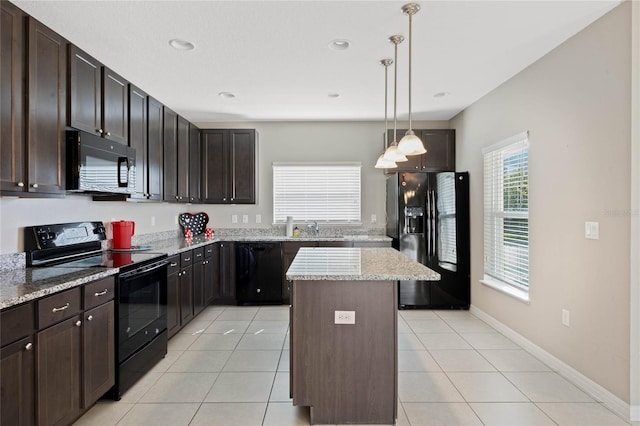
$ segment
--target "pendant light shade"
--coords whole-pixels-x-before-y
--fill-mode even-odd
[[[397,62],[397,58],[398,44],[404,40],[404,37],[400,35],[394,35],[389,38],[390,42],[394,44],[394,120],[394,126],[393,141],[386,150],[383,156],[384,159],[389,161],[400,162],[408,161],[405,155],[399,153],[397,150],[398,145],[397,140]]]
[[[387,114],[387,95],[388,67],[394,62],[390,59],[384,59],[379,62],[385,67],[385,126],[384,143],[385,149],[388,145]],[[380,155],[374,167],[377,168],[396,168],[397,164],[393,160],[385,159],[384,154]]]
[[[412,16],[420,10],[420,6],[415,3],[409,3],[402,6],[402,11],[409,16],[409,66],[408,64],[409,72],[408,84],[409,90],[409,129],[401,140],[398,145],[397,152],[404,155],[418,155],[426,153],[426,150],[420,138],[416,136],[412,129],[411,93],[412,52]]]

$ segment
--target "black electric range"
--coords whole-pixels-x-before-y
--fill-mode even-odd
[[[114,301],[116,332],[113,359],[115,372],[114,385],[107,395],[117,400],[160,360],[166,355],[168,338],[167,327],[167,254],[145,251],[140,246],[129,251],[117,250],[103,250],[103,243],[107,238],[103,222],[78,222],[25,227],[25,248],[28,266],[44,271],[49,275],[92,268],[120,268],[116,278]]]

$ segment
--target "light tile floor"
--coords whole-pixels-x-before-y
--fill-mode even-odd
[[[467,311],[399,311],[398,324],[399,409],[398,425],[588,425],[599,426],[628,424],[619,417],[507,338]],[[208,308],[169,341],[168,355],[118,401],[101,401],[74,424],[78,426],[119,425],[170,426],[193,425],[278,425],[309,425],[308,409],[293,406],[289,397],[289,370],[288,307],[213,307]]]

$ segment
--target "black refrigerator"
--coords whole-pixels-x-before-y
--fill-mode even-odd
[[[469,172],[435,172],[427,173],[395,173],[387,178],[386,210],[387,216],[387,235],[393,239],[392,246],[414,260],[423,264],[441,275],[441,281],[399,281],[399,309],[468,309],[470,305],[470,256],[469,223]]]

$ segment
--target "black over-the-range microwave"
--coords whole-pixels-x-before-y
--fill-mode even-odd
[[[136,150],[128,146],[100,137],[87,132],[75,130],[66,130],[67,165],[66,190],[73,192],[131,194],[135,191],[136,168],[135,163]]]

